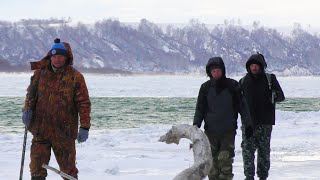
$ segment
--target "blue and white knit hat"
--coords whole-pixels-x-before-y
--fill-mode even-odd
[[[56,38],[54,41],[55,44],[52,47],[50,51],[51,55],[51,56],[58,55],[62,55],[67,57],[68,55],[66,47],[65,48],[64,44],[61,43],[59,38]]]

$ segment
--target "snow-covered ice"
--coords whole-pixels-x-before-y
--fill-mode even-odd
[[[79,179],[96,179],[129,180],[138,179],[142,180],[147,179],[162,180],[171,179],[179,172],[193,164],[193,159],[192,150],[189,150],[189,140],[182,140],[179,145],[169,144],[158,142],[159,137],[167,132],[172,126],[151,125],[133,129],[104,130],[100,131],[90,131],[90,136],[88,142],[81,144],[77,144],[77,165],[80,172]],[[277,125],[273,128],[272,145],[270,179],[320,179],[320,131],[319,133],[320,124],[319,120],[320,112],[301,112],[297,113],[291,112],[277,111]],[[0,134],[0,179],[17,179],[20,165],[21,150],[23,137],[22,134]],[[239,130],[236,139],[236,154],[234,166],[235,180],[243,179],[242,159],[240,146],[241,140],[241,133]],[[30,160],[29,155],[30,152],[28,147],[26,154],[25,179],[29,179],[28,164]],[[58,175],[49,172],[48,180],[58,179]],[[53,156],[50,165],[56,167],[58,167]],[[30,133],[27,146],[30,147]]]
[[[91,179],[134,180],[135,179],[144,180],[148,179],[159,180],[171,179],[179,172],[193,164],[193,156],[189,146],[190,141],[183,139],[179,145],[169,145],[158,141],[159,137],[164,134],[170,129],[172,125],[162,125],[147,125],[137,128],[107,130],[90,130],[89,141],[77,145],[77,166],[80,171],[79,178],[84,180]],[[299,112],[285,111],[277,111],[277,122],[272,135],[272,145],[270,179],[283,179],[287,180],[298,179],[320,179],[320,111]],[[97,97],[104,96],[118,96],[125,97],[129,96],[146,97],[196,97],[200,86],[207,78],[196,76],[113,76],[89,74],[85,75],[91,96]],[[0,134],[0,180],[18,179],[23,137],[23,132],[17,134],[5,133]],[[287,97],[319,97],[320,77],[278,77]],[[25,89],[29,82],[30,74],[24,73],[18,74],[0,73],[0,79],[2,83],[0,87],[0,96],[25,96]],[[241,140],[241,134],[239,130],[236,139],[236,155],[234,165],[235,180],[244,179],[240,144]],[[26,156],[24,179],[31,179],[28,170],[31,137],[29,133]],[[58,175],[49,172],[48,180],[60,179]],[[53,155],[49,165],[58,168]],[[183,122],[191,124],[192,119],[187,119]]]

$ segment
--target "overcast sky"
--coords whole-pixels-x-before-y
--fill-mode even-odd
[[[186,23],[193,18],[198,19],[202,22],[209,24],[220,24],[224,22],[224,19],[241,19],[243,25],[250,25],[255,20],[259,20],[262,25],[274,27],[285,26],[292,26],[296,21],[304,26],[320,27],[320,3],[316,0],[111,0],[18,0],[1,0],[0,9],[0,20],[10,20],[15,21],[20,19],[39,18],[48,18],[53,17],[57,18],[70,17],[75,21],[81,21],[86,23],[109,18],[116,18],[123,22],[139,22],[142,17],[156,23]]]

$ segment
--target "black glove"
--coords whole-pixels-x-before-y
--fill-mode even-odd
[[[248,139],[253,136],[253,129],[250,125],[249,127],[246,127],[245,130],[245,138]]]

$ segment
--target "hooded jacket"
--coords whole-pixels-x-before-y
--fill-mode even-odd
[[[275,102],[280,102],[285,99],[284,94],[276,77],[274,74],[271,74],[272,90],[270,90],[267,77],[265,71],[267,65],[264,58],[262,54],[253,54],[248,60],[246,64],[247,73],[244,78],[240,79],[241,84],[241,88],[243,92],[249,107],[251,118],[254,126],[262,124],[269,125],[275,125],[275,104],[272,104],[271,95],[272,97],[272,91],[274,91],[276,95]],[[261,69],[261,73],[257,75],[253,75],[250,70],[250,64],[258,64]]]
[[[249,113],[243,98],[242,97],[239,90],[238,82],[230,78],[226,78],[225,71],[225,66],[222,58],[218,57],[213,57],[215,58],[210,58],[206,66],[206,73],[211,79],[201,85],[197,101],[193,124],[200,128],[203,120],[205,121],[205,130],[213,134],[235,133],[237,127],[237,123],[238,113],[240,113],[242,117],[242,121],[246,126],[250,126],[251,123]],[[219,80],[215,80],[212,76],[210,71],[213,66],[219,67],[222,71],[223,75]]]
[[[70,45],[67,43],[63,42],[68,52],[68,56],[64,67],[60,68],[55,72],[53,71],[50,58],[51,56],[50,51],[40,62],[31,62],[31,69],[35,71],[32,79],[32,83],[37,92],[34,100],[30,100],[29,95],[31,89],[29,85],[26,101],[25,99],[25,108],[30,107],[33,111],[33,118],[28,128],[32,134],[44,138],[67,138],[76,139],[78,131],[78,122],[80,117],[80,126],[86,129],[90,129],[90,117],[91,105],[87,88],[83,75],[72,67],[73,61],[73,57]]]

